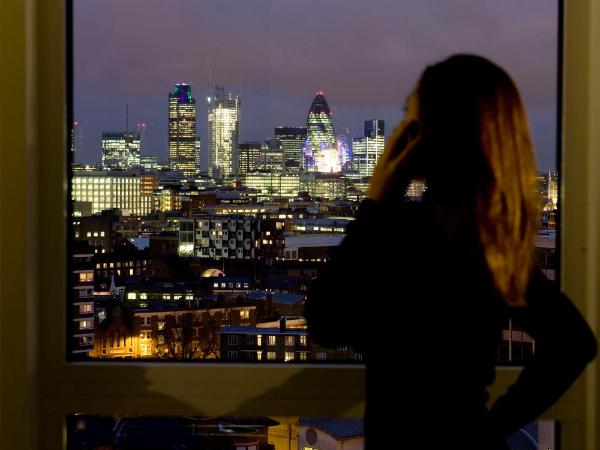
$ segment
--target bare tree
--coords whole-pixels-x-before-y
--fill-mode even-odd
[[[212,315],[208,311],[201,313],[186,312],[178,316],[168,315],[163,319],[152,317],[152,336],[155,356],[162,359],[178,359],[182,360],[201,359],[214,359],[219,357],[219,336],[218,331],[223,323],[222,315],[219,311]]]

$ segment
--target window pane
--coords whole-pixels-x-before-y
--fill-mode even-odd
[[[291,2],[220,2],[74,0],[74,120],[70,127],[72,167],[71,178],[72,294],[68,300],[71,359],[215,360],[269,363],[338,362],[362,363],[365,355],[345,343],[320,347],[308,334],[303,314],[308,286],[344,236],[369,185],[371,175],[390,133],[402,118],[404,103],[425,66],[457,52],[480,53],[507,69],[521,89],[529,115],[539,169],[540,222],[536,245],[536,259],[548,278],[556,278],[558,257],[555,242],[559,198],[556,153],[557,3],[536,0],[524,6],[515,0],[475,2],[460,12],[455,5],[373,0],[368,9],[358,0]],[[507,321],[498,350],[499,364],[520,365],[535,353],[535,343],[515,324]],[[363,279],[347,281],[375,286],[388,282],[391,297],[398,291],[392,280],[378,278],[382,261],[365,261]],[[373,239],[373,245],[386,246],[394,237],[395,224],[392,218]],[[399,314],[388,317],[385,304],[380,305],[381,323],[408,320]],[[471,342],[456,342],[455,350],[469,352]],[[409,193],[417,198],[424,186],[413,184]],[[304,21],[311,8],[319,13]]]

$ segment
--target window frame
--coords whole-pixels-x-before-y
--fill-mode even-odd
[[[66,363],[67,320],[65,308],[67,285],[66,219],[68,186],[66,175],[66,85],[72,81],[67,69],[72,67],[65,43],[69,41],[71,12],[63,0],[27,0],[9,0],[0,3],[0,53],[10,70],[0,72],[0,104],[11,104],[10,114],[0,109],[0,138],[11,145],[12,152],[0,152],[0,200],[3,210],[12,211],[0,218],[0,293],[3,300],[0,314],[0,430],[0,443],[15,448],[44,448],[51,450],[64,449],[66,413],[81,411],[98,415],[126,411],[132,414],[193,414],[288,415],[356,417],[364,413],[364,369],[356,365],[214,364],[154,363]],[[600,226],[600,161],[600,130],[593,125],[600,112],[600,68],[600,5],[593,0],[574,0],[564,4],[564,40],[563,91],[561,185],[560,249],[562,286],[598,332],[600,295]],[[544,417],[561,421],[561,449],[592,450],[600,446],[599,411],[600,400],[596,363]],[[500,369],[491,393],[493,399],[515,379],[518,369]],[[11,342],[24,342],[23,352],[14,352]],[[26,90],[6,88],[25,83]],[[44,102],[37,101],[37,93],[44,93]],[[52,267],[53,276],[47,277],[47,267]]]

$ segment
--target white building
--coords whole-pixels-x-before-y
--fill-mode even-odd
[[[223,177],[237,174],[238,170],[238,159],[237,155],[239,136],[239,116],[240,100],[238,96],[234,96],[231,92],[225,92],[224,86],[216,86],[214,94],[208,97],[208,143],[209,147],[208,162],[210,174],[217,177]]]
[[[90,202],[92,206],[92,213],[98,213],[104,210],[116,208],[127,211],[134,215],[145,215],[151,212],[152,196],[142,193],[142,180],[138,171],[75,171],[72,178],[72,201],[77,202]]]

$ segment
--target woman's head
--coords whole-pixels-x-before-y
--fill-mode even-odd
[[[522,302],[534,261],[533,244],[537,221],[535,194],[536,168],[526,115],[518,89],[505,71],[485,58],[472,55],[456,55],[425,69],[414,92],[409,99],[407,120],[413,120],[418,135],[411,145],[406,148],[405,163],[398,168],[407,171],[405,176],[424,179],[431,197],[457,204],[471,212],[476,222],[488,265],[498,288],[508,303],[517,304]]]

